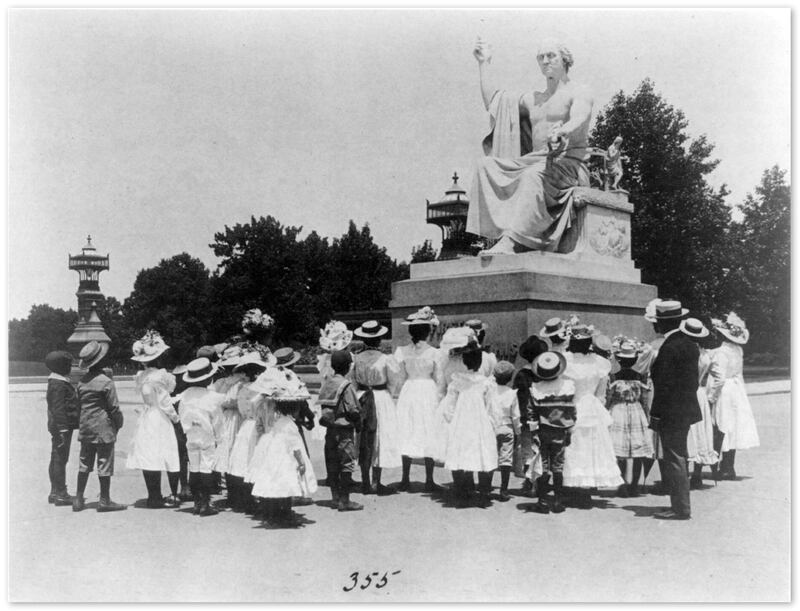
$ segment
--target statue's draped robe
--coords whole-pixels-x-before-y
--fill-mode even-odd
[[[530,151],[532,138],[530,124],[519,112],[519,96],[505,91],[497,91],[493,97],[489,107],[491,131],[483,143],[486,156],[478,161],[471,193],[467,224],[467,232],[493,239],[506,235],[528,249],[557,251],[565,230],[570,227],[573,217],[573,186],[589,186],[589,173],[583,161],[585,148],[568,148],[558,156],[549,158],[546,153]]]

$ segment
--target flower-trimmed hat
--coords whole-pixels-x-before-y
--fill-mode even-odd
[[[193,360],[186,365],[186,370],[183,374],[183,380],[187,383],[194,383],[209,379],[217,372],[218,368],[217,364],[212,362],[207,357],[201,357]]]
[[[566,326],[564,321],[558,317],[554,317],[547,320],[538,335],[541,337],[547,337],[558,336],[564,338],[566,337],[567,331]]]
[[[697,338],[702,338],[707,337],[710,333],[706,326],[698,318],[687,318],[682,320],[679,328],[681,332],[690,337]]]
[[[234,367],[238,364],[241,357],[244,353],[244,351],[241,344],[234,344],[225,348],[220,356],[218,363],[220,367]]]
[[[148,362],[154,360],[166,351],[169,347],[165,342],[159,332],[151,329],[146,332],[143,337],[133,343],[132,349],[133,355],[130,359],[139,362]]]
[[[617,348],[615,351],[615,357],[618,359],[637,359],[639,355],[639,351],[634,343],[630,341],[623,341]]]
[[[426,324],[436,328],[439,324],[439,321],[433,309],[428,306],[424,306],[415,313],[410,314],[401,324],[406,325],[417,325]]]
[[[259,330],[263,332],[268,331],[272,331],[275,325],[275,320],[267,314],[264,314],[259,308],[254,308],[247,311],[244,315],[242,321],[242,327],[243,331],[246,335],[250,335],[255,331]]]
[[[278,367],[289,367],[297,362],[301,357],[300,353],[289,347],[284,347],[276,350],[272,353],[276,361],[275,365]]]
[[[305,385],[294,372],[288,369],[279,369],[275,367],[270,367],[257,377],[255,381],[247,387],[252,391],[266,395],[276,401],[288,401],[305,400],[310,398],[310,394]]]
[[[533,364],[533,371],[540,379],[545,381],[554,380],[566,370],[567,364],[566,357],[560,353],[548,351],[537,356]]]
[[[106,342],[100,342],[93,340],[84,345],[79,354],[79,367],[82,369],[90,369],[104,358],[108,352],[110,345]]]
[[[735,312],[730,312],[727,316],[725,322],[719,319],[711,318],[712,325],[717,332],[724,336],[724,338],[736,344],[743,345],[749,341],[749,332],[746,327],[745,323]]]
[[[594,336],[595,332],[593,325],[588,325],[580,323],[570,327],[569,332],[571,338],[577,340],[589,339]]]
[[[234,367],[234,371],[239,370],[249,365],[257,366],[265,369],[276,364],[276,358],[272,352],[267,348],[261,345],[248,345],[243,347],[243,354],[239,357],[238,362]]]
[[[355,336],[363,338],[377,338],[388,334],[388,328],[382,325],[376,320],[367,320],[353,332]]]
[[[332,352],[346,348],[351,343],[353,336],[353,332],[348,329],[344,322],[332,320],[325,325],[325,328],[320,330],[320,335],[319,344],[320,348],[328,352]]]

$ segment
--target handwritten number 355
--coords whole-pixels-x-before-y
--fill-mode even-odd
[[[360,585],[360,590],[366,590],[372,585],[379,590],[388,584],[388,572],[384,573],[379,580],[373,581],[373,577],[377,577],[381,574],[377,572],[364,575],[362,585]],[[353,584],[342,588],[344,592],[349,592],[355,589],[358,585],[360,573],[356,571],[352,573],[349,577]],[[390,574],[395,575],[400,573],[400,571],[396,571]]]

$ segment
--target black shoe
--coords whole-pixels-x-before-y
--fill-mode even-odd
[[[655,519],[668,520],[689,520],[691,516],[688,514],[681,514],[674,511],[671,509],[658,513],[654,514]]]
[[[616,496],[620,498],[628,498],[630,495],[628,487],[624,484],[621,485],[617,487]]]
[[[702,478],[693,476],[690,479],[690,489],[693,490],[697,490],[702,489]]]
[[[396,494],[397,492],[396,490],[385,485],[379,484],[377,487],[377,496],[388,496]]]
[[[424,491],[428,493],[440,493],[443,489],[441,486],[432,481],[426,481],[424,488]]]
[[[401,492],[407,492],[410,488],[410,482],[406,480],[402,480],[400,484],[398,485],[397,490]]]
[[[181,502],[180,498],[176,495],[172,495],[167,497],[163,500],[165,507],[175,508],[180,506]]]
[[[50,504],[54,504],[57,497],[57,495],[55,492],[51,492],[48,496],[48,503]]]
[[[182,502],[186,502],[194,500],[193,499],[193,495],[188,491],[184,489],[183,489],[179,492],[178,497],[178,499]]]
[[[488,493],[480,493],[477,499],[476,506],[480,508],[487,508],[491,506],[492,502],[490,497]]]
[[[217,515],[219,511],[210,505],[209,501],[205,501],[200,509],[199,514],[202,517]]]
[[[342,512],[363,510],[363,505],[349,500],[349,495],[345,493],[340,499],[338,505],[338,511]]]
[[[361,487],[361,493],[364,495],[373,495],[377,494],[377,487],[374,486],[369,484],[362,484]]]
[[[511,497],[508,493],[507,490],[503,490],[501,489],[499,493],[498,500],[501,502],[506,502],[510,501]]]
[[[160,509],[166,507],[165,500],[162,496],[158,498],[148,498],[146,502],[146,508],[151,509]]]
[[[538,513],[545,514],[550,514],[550,507],[544,499],[539,499],[537,503],[534,505],[533,510]]]
[[[728,471],[719,471],[719,479],[724,480],[733,481],[737,481],[737,476],[734,470]]]
[[[97,507],[97,512],[110,512],[124,510],[128,509],[126,505],[120,504],[113,502],[110,498],[106,499],[100,498]],[[73,504],[73,511],[75,510]]]
[[[53,502],[54,506],[71,506],[73,500],[66,490],[62,492],[57,494]]]
[[[628,489],[628,495],[630,498],[634,498],[640,496],[639,490],[637,484],[629,484]]]
[[[552,510],[553,513],[563,513],[565,510],[565,508],[560,499],[561,498],[556,498],[553,503]]]
[[[73,512],[77,512],[82,511],[85,507],[85,498],[82,496],[74,496],[72,499],[72,508]]]
[[[523,493],[530,493],[533,489],[533,485],[532,481],[526,478],[523,483],[521,489]]]

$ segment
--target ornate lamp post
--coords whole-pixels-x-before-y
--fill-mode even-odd
[[[109,256],[97,254],[96,249],[92,244],[91,236],[87,236],[87,245],[82,248],[82,253],[78,255],[69,255],[69,269],[77,271],[79,275],[79,286],[77,291],[79,320],[74,332],[67,341],[78,350],[89,341],[110,342],[110,338],[105,332],[96,310],[97,302],[105,299],[99,288],[99,273],[109,269]]]

